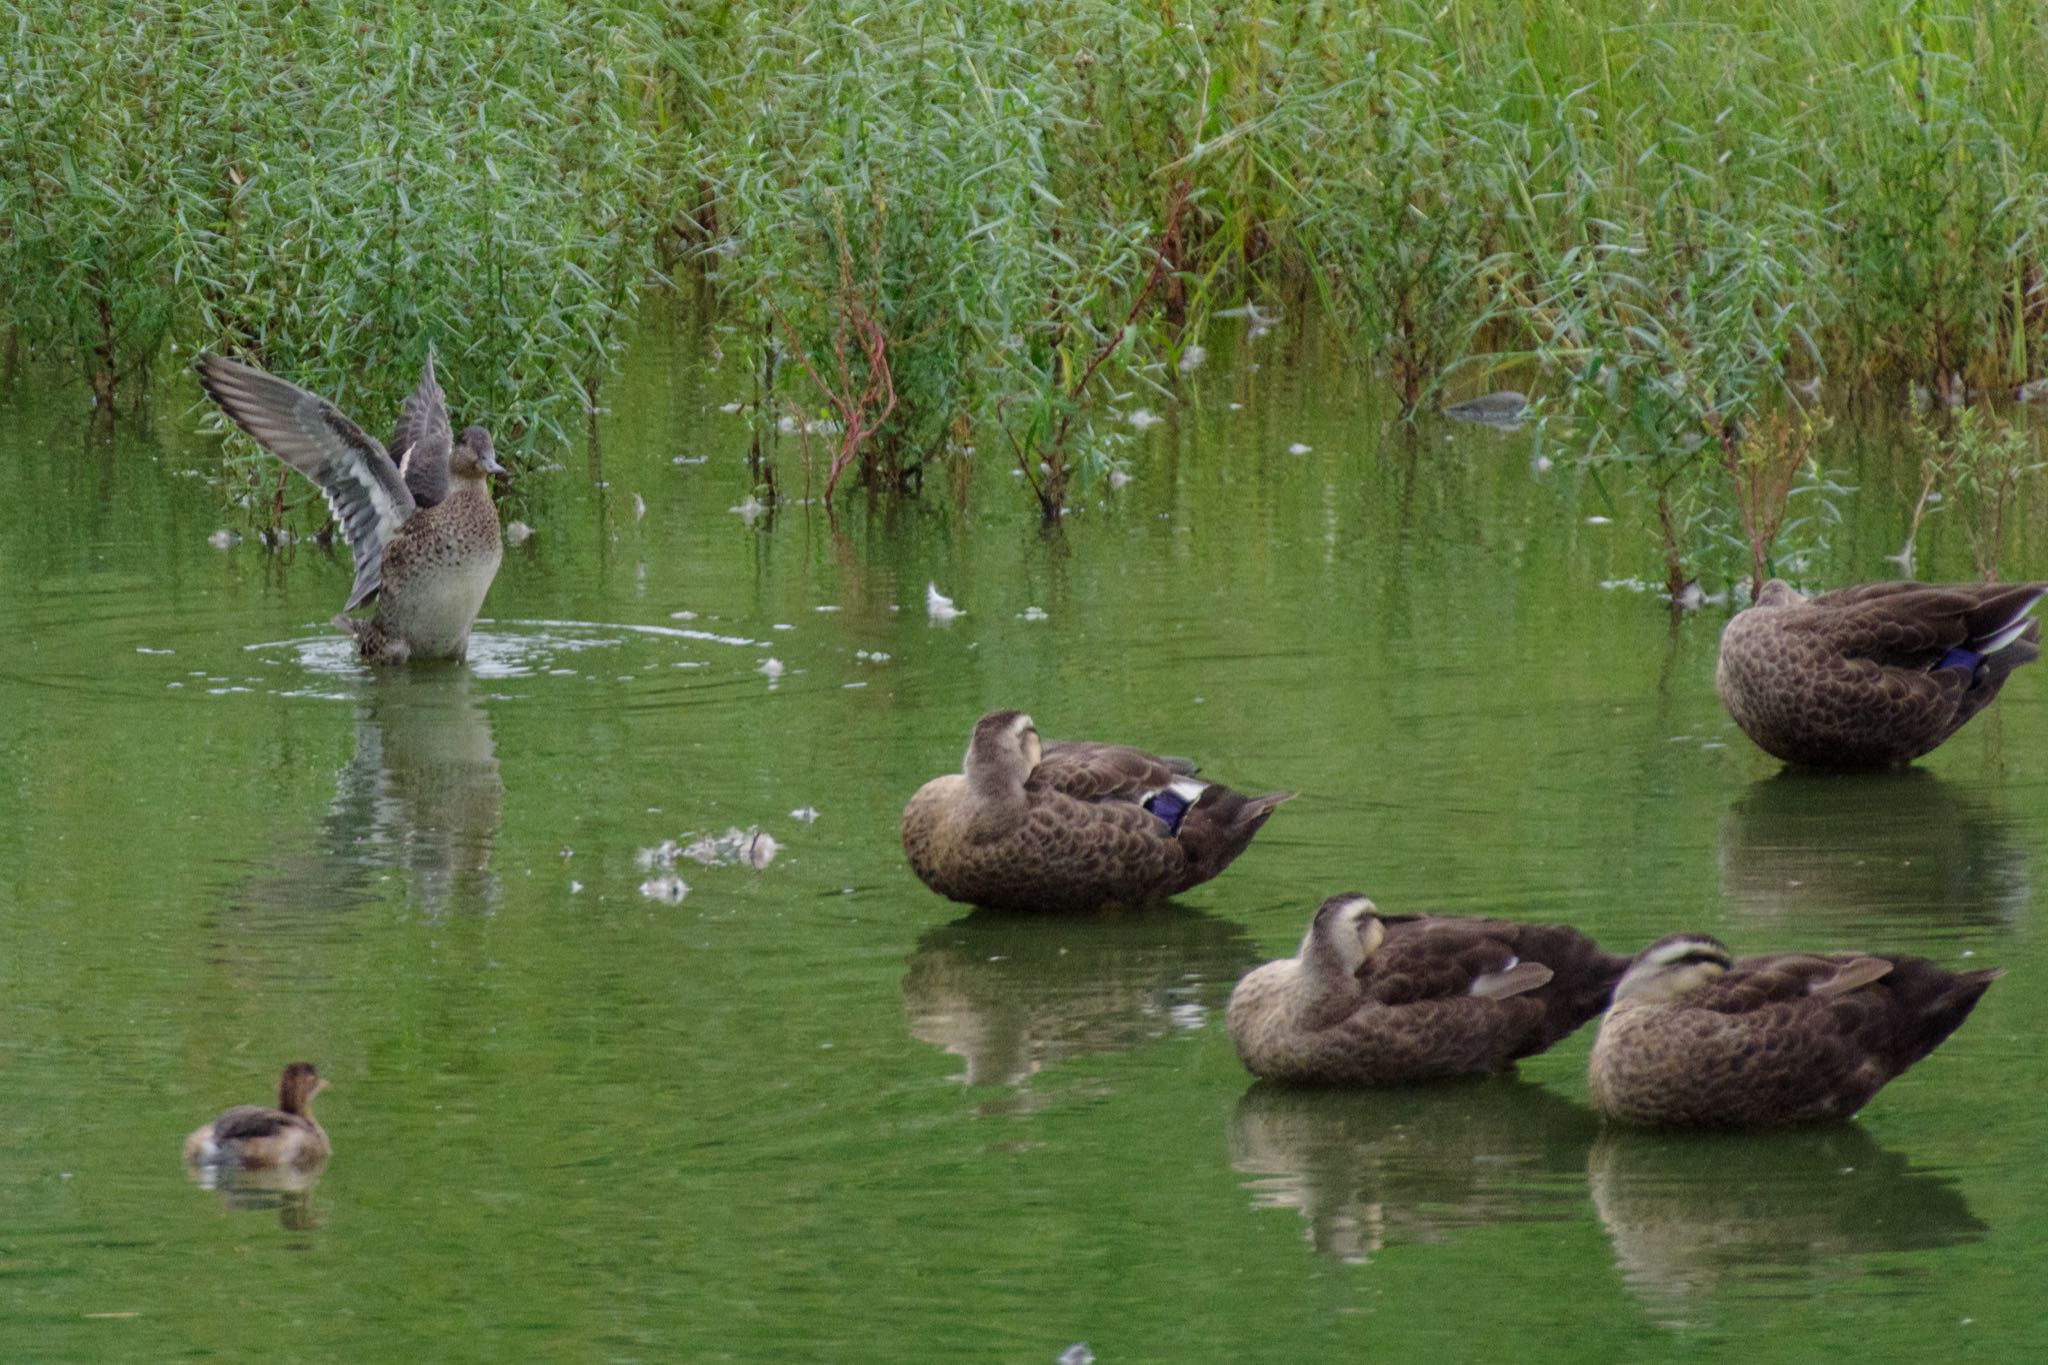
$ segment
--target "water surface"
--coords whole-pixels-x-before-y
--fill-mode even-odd
[[[348,564],[313,545],[216,547],[215,454],[174,401],[150,429],[86,436],[81,392],[28,381],[0,395],[0,774],[1,1352],[11,1359],[918,1359],[1047,1361],[1084,1339],[1101,1360],[2039,1358],[2048,1348],[2038,1288],[2048,1273],[2041,942],[2031,918],[2048,813],[2048,671],[2021,672],[1996,708],[1911,774],[1870,781],[1783,777],[1726,722],[1710,683],[1723,607],[1675,620],[1653,595],[1606,585],[1656,574],[1645,531],[1570,466],[1531,467],[1533,431],[1394,421],[1342,359],[1276,336],[1213,354],[1126,448],[1127,486],[1078,488],[1066,530],[1042,534],[1025,491],[999,466],[906,503],[744,517],[746,436],[689,326],[659,325],[635,352],[593,446],[524,481],[507,510],[535,532],[508,552],[468,667],[370,674],[324,623],[348,590]],[[1604,1133],[1585,1105],[1586,1031],[1507,1078],[1383,1095],[1288,1094],[1249,1085],[1222,1030],[1221,1004],[1246,966],[1292,947],[1318,901],[1354,889],[1386,906],[1568,919],[1623,950],[1680,927],[1717,932],[1739,949],[1900,949],[2012,970],[1952,1043],[1840,1129],[1712,1141]],[[956,764],[976,715],[1025,707],[1047,735],[1116,738],[1193,756],[1234,786],[1301,791],[1229,873],[1155,915],[1054,924],[972,913],[925,893],[903,866],[895,821],[918,783]],[[177,1165],[181,1135],[226,1104],[259,1100],[300,1056],[335,1079],[320,1104],[337,1156],[309,1190],[199,1189]],[[1843,424],[1834,458],[1864,483],[1822,581],[1883,576],[1902,531],[1884,429]],[[767,865],[732,856],[731,830],[778,841]],[[922,605],[933,581],[965,612],[937,626]],[[2008,570],[2042,575],[2029,520]],[[1963,571],[1937,524],[1922,564]]]

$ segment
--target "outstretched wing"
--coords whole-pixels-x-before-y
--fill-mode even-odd
[[[446,497],[449,486],[449,462],[454,437],[444,394],[435,377],[435,358],[430,349],[419,384],[404,402],[388,449],[418,507],[434,506]]]
[[[202,386],[227,415],[263,447],[314,481],[326,498],[353,553],[356,579],[346,610],[370,600],[379,588],[384,548],[415,509],[416,502],[386,450],[327,400],[245,363],[218,356],[206,356],[197,365]]]

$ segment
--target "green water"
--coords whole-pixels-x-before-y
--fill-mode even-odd
[[[371,676],[324,624],[349,584],[345,560],[207,542],[223,520],[183,392],[146,432],[89,437],[78,391],[25,384],[0,395],[0,1210],[0,1356],[10,1360],[1051,1360],[1078,1341],[1110,1361],[2032,1359],[2048,1354],[2042,944],[2032,922],[2034,850],[2048,841],[2048,669],[2023,671],[1994,710],[1908,776],[1859,782],[1785,779],[1725,721],[1710,682],[1723,606],[1674,622],[1654,597],[1601,583],[1656,572],[1650,543],[1573,469],[1531,470],[1529,431],[1389,423],[1343,362],[1276,337],[1218,353],[1129,445],[1129,486],[1082,491],[1064,534],[1041,535],[1027,495],[998,467],[905,504],[743,519],[745,438],[688,327],[660,328],[635,351],[595,447],[526,480],[510,508],[535,534],[506,555],[468,668]],[[1883,948],[2012,969],[1957,1038],[1843,1129],[1706,1141],[1604,1133],[1584,1105],[1589,1029],[1509,1078],[1377,1096],[1274,1093],[1248,1086],[1220,1023],[1235,975],[1292,945],[1322,897],[1357,888],[1386,906],[1568,919],[1623,950],[1680,927],[1717,932],[1740,950]],[[899,807],[921,781],[956,764],[976,715],[1026,707],[1047,735],[1113,738],[1192,755],[1234,786],[1300,790],[1232,870],[1164,913],[1107,922],[1033,922],[965,913],[915,883],[896,843]],[[336,1156],[307,1192],[208,1191],[180,1169],[182,1135],[226,1104],[263,1100],[284,1061],[307,1057],[336,1082],[319,1104]],[[1882,430],[1845,423],[1835,452],[1865,483],[1824,577],[1879,577],[1901,531]],[[676,860],[682,899],[648,897],[642,851],[739,827],[780,841],[766,867]],[[966,613],[938,627],[922,605],[934,580]],[[2030,521],[2007,567],[2044,573]]]

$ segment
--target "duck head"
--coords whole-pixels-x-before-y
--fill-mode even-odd
[[[1368,897],[1355,893],[1347,893],[1327,899],[1318,909],[1301,944],[1298,959],[1304,968],[1324,975],[1353,977],[1369,956],[1382,944],[1387,930],[1377,915],[1376,906]]]
[[[318,1075],[314,1065],[307,1062],[293,1062],[284,1068],[279,1081],[279,1109],[288,1114],[304,1114],[313,1097],[328,1086],[329,1082]]]
[[[963,769],[972,786],[979,792],[996,793],[1020,788],[1039,764],[1042,752],[1040,738],[1029,715],[1013,710],[988,713],[977,722],[963,760]]]
[[[1705,934],[1677,933],[1654,942],[1639,954],[1614,988],[1613,1002],[1668,1003],[1725,973],[1733,961],[1730,951],[1718,940]]]
[[[465,427],[457,437],[450,456],[450,472],[460,477],[483,478],[492,475],[503,475],[508,472],[495,458],[493,441],[488,432],[480,426]]]

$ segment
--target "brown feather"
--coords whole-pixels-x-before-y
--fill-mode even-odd
[[[1629,960],[1603,951],[1595,941],[1568,926],[1448,916],[1378,916],[1361,896],[1331,897],[1315,914],[1298,956],[1267,963],[1238,982],[1226,1019],[1240,1058],[1253,1074],[1268,1080],[1361,1085],[1389,1085],[1500,1069],[1551,1046],[1600,1012]],[[1377,943],[1362,915],[1377,921],[1384,933]]]
[[[1682,1126],[1768,1126],[1852,1116],[1891,1080],[1927,1055],[1962,1024],[1999,970],[1951,973],[1924,959],[1908,956],[1780,954],[1741,959],[1675,995],[1636,994],[1636,979],[1658,970],[1646,960],[1661,945],[1651,945],[1625,980],[1596,1040],[1588,1070],[1594,1105],[1610,1117],[1643,1124]]]
[[[1870,768],[1904,764],[1936,748],[1997,696],[2011,672],[2039,656],[2040,624],[2030,619],[2004,647],[1992,648],[2048,591],[2048,583],[1931,585],[1899,583],[1857,585],[1808,599],[1775,579],[1760,592],[1756,604],[1732,618],[1722,637],[1716,675],[1717,690],[1734,720],[1759,747],[1787,762],[1827,768]],[[1989,651],[1975,667],[1940,666],[1950,649]]]

